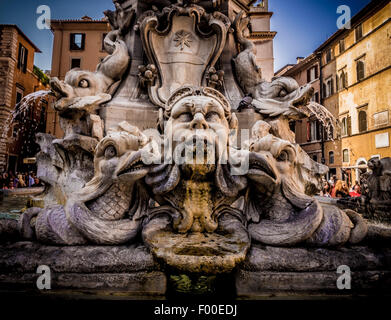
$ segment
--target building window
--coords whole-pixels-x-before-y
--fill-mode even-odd
[[[345,39],[341,39],[339,42],[339,48],[340,54],[344,52],[345,50]]]
[[[26,73],[27,67],[28,55],[28,51],[23,45],[19,43],[18,63],[17,67],[25,73]]]
[[[23,97],[23,93],[19,92],[16,92],[16,103],[15,103],[16,105],[20,103]]]
[[[365,77],[365,64],[363,60],[358,60],[356,63],[357,79],[357,81],[360,81],[364,79]]]
[[[343,162],[348,163],[349,161],[349,151],[348,149],[344,149],[343,152]]]
[[[334,164],[334,153],[335,152],[331,151],[329,153],[329,164]]]
[[[105,51],[105,48],[104,41],[107,35],[107,33],[103,33],[102,36],[101,50],[104,51]]]
[[[312,96],[311,101],[318,103],[319,103],[319,92],[314,92],[316,93]]]
[[[342,117],[341,126],[341,132],[342,136],[347,136],[347,119],[345,116],[343,119]]]
[[[85,34],[79,33],[71,33],[70,36],[70,50],[84,50],[85,46]]]
[[[13,139],[17,139],[18,137],[19,128],[18,130],[18,124],[16,124],[13,126],[12,135]]]
[[[318,156],[316,154],[312,156],[312,161],[313,159],[316,163],[318,160]]]
[[[367,115],[365,111],[363,110],[361,111],[360,111],[358,116],[359,124],[359,132],[361,133],[367,131]]]
[[[81,66],[81,59],[79,58],[72,58],[71,61],[71,69],[78,68],[82,67]]]
[[[326,55],[326,63],[329,63],[332,59],[332,50],[331,48],[327,50]]]
[[[315,67],[313,67],[307,70],[307,82],[311,82],[318,78],[318,69],[315,65]]]
[[[334,83],[333,78],[329,78],[327,81],[327,84],[326,95],[324,96],[328,97],[334,94]]]
[[[362,40],[363,34],[363,25],[361,24],[359,25],[355,28],[355,36],[356,42],[360,40],[361,38]]]
[[[317,141],[321,140],[321,126],[319,122],[320,121],[311,121],[307,122],[307,141],[309,142],[313,141]]]
[[[340,80],[339,78],[340,84],[340,89],[346,88],[348,87],[347,78],[347,73],[344,71],[342,71],[340,75]]]

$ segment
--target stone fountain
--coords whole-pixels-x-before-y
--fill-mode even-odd
[[[320,188],[328,168],[313,161],[295,142],[295,135],[289,128],[290,121],[308,117],[320,110],[308,106],[314,90],[309,86],[300,87],[292,78],[275,78],[271,83],[262,80],[262,70],[256,63],[256,48],[245,36],[249,21],[244,10],[230,20],[227,1],[115,0],[116,11],[105,12],[112,27],[104,42],[109,56],[102,61],[94,73],[73,68],[63,80],[51,79],[51,88],[57,99],[55,104],[65,135],[61,140],[46,134],[36,136],[41,149],[37,156],[39,177],[47,186],[41,196],[45,203],[45,208],[30,208],[17,221],[1,221],[2,236],[18,234],[18,241],[0,245],[1,286],[10,290],[17,285],[34,286],[37,266],[46,264],[53,272],[53,290],[125,291],[129,294],[167,295],[167,288],[175,286],[175,280],[185,275],[197,282],[209,277],[229,276],[238,296],[247,297],[280,292],[323,292],[336,291],[337,268],[344,264],[351,268],[356,289],[378,289],[390,283],[390,229],[380,229],[352,210],[343,210],[333,205],[321,203],[313,197]],[[330,115],[323,107],[323,114]]]

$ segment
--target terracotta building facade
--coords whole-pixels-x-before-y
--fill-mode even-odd
[[[339,132],[333,132],[334,141],[326,138],[320,143],[324,145],[324,163],[330,167],[330,175],[335,175],[351,184],[360,181],[361,174],[367,171],[367,164],[369,159],[374,157],[383,158],[391,156],[390,138],[391,132],[390,116],[391,104],[391,1],[379,0],[370,3],[351,19],[351,28],[339,30],[326,41],[307,58],[295,65],[285,66],[277,75],[290,75],[303,83],[301,73],[308,67],[308,60],[314,55],[319,57],[320,71],[320,80],[315,89],[319,87],[320,91],[320,101],[339,121],[341,127]],[[307,152],[311,152],[303,139],[306,124],[296,122],[296,130],[297,140]]]
[[[30,142],[20,140],[23,138],[20,134],[22,124],[18,121],[11,123],[12,112],[15,110],[15,107],[26,95],[46,88],[41,82],[39,78],[34,72],[34,55],[41,52],[37,46],[15,25],[0,25],[0,171],[15,171],[23,163],[23,159],[26,155],[23,151],[22,145]],[[46,121],[46,109],[36,109],[34,105],[30,110],[34,118],[37,113],[37,117],[44,122]]]

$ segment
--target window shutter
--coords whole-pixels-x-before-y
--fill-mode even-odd
[[[26,73],[27,69],[28,55],[28,51],[25,47],[24,63],[23,70],[24,73]]]
[[[310,82],[311,80],[311,72],[309,68],[307,71],[307,82]]]
[[[359,132],[363,132],[367,131],[367,116],[365,111],[360,111],[359,114]]]
[[[352,132],[351,120],[351,116],[348,116],[347,119],[347,132],[348,136],[351,136]]]
[[[339,80],[340,82],[338,75],[336,75],[336,91],[340,90],[339,89]]]
[[[310,121],[307,121],[307,142],[311,141],[311,125]]]
[[[82,37],[82,42],[81,49],[84,50],[85,48],[85,40],[86,36],[83,32]]]
[[[318,76],[318,68],[319,67],[315,66],[315,77],[317,80]]]
[[[70,50],[73,50],[74,36],[74,35],[72,32],[70,35],[70,40],[69,44],[70,42],[70,48],[69,46]]]
[[[357,73],[358,81],[362,80],[365,76],[365,69],[364,71],[365,66],[363,61],[358,61],[357,64]]]
[[[333,95],[334,93],[334,82],[333,78],[330,79],[331,83],[331,86],[330,95]]]
[[[21,58],[22,50],[22,46],[19,42],[18,58],[18,62],[17,67],[19,70],[21,67]]]

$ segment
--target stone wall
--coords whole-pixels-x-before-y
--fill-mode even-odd
[[[5,170],[7,161],[7,133],[6,131],[7,127],[6,123],[10,116],[11,112],[11,105],[14,76],[14,72],[16,63],[17,47],[17,32],[15,28],[11,27],[1,27],[0,30],[0,171]]]

